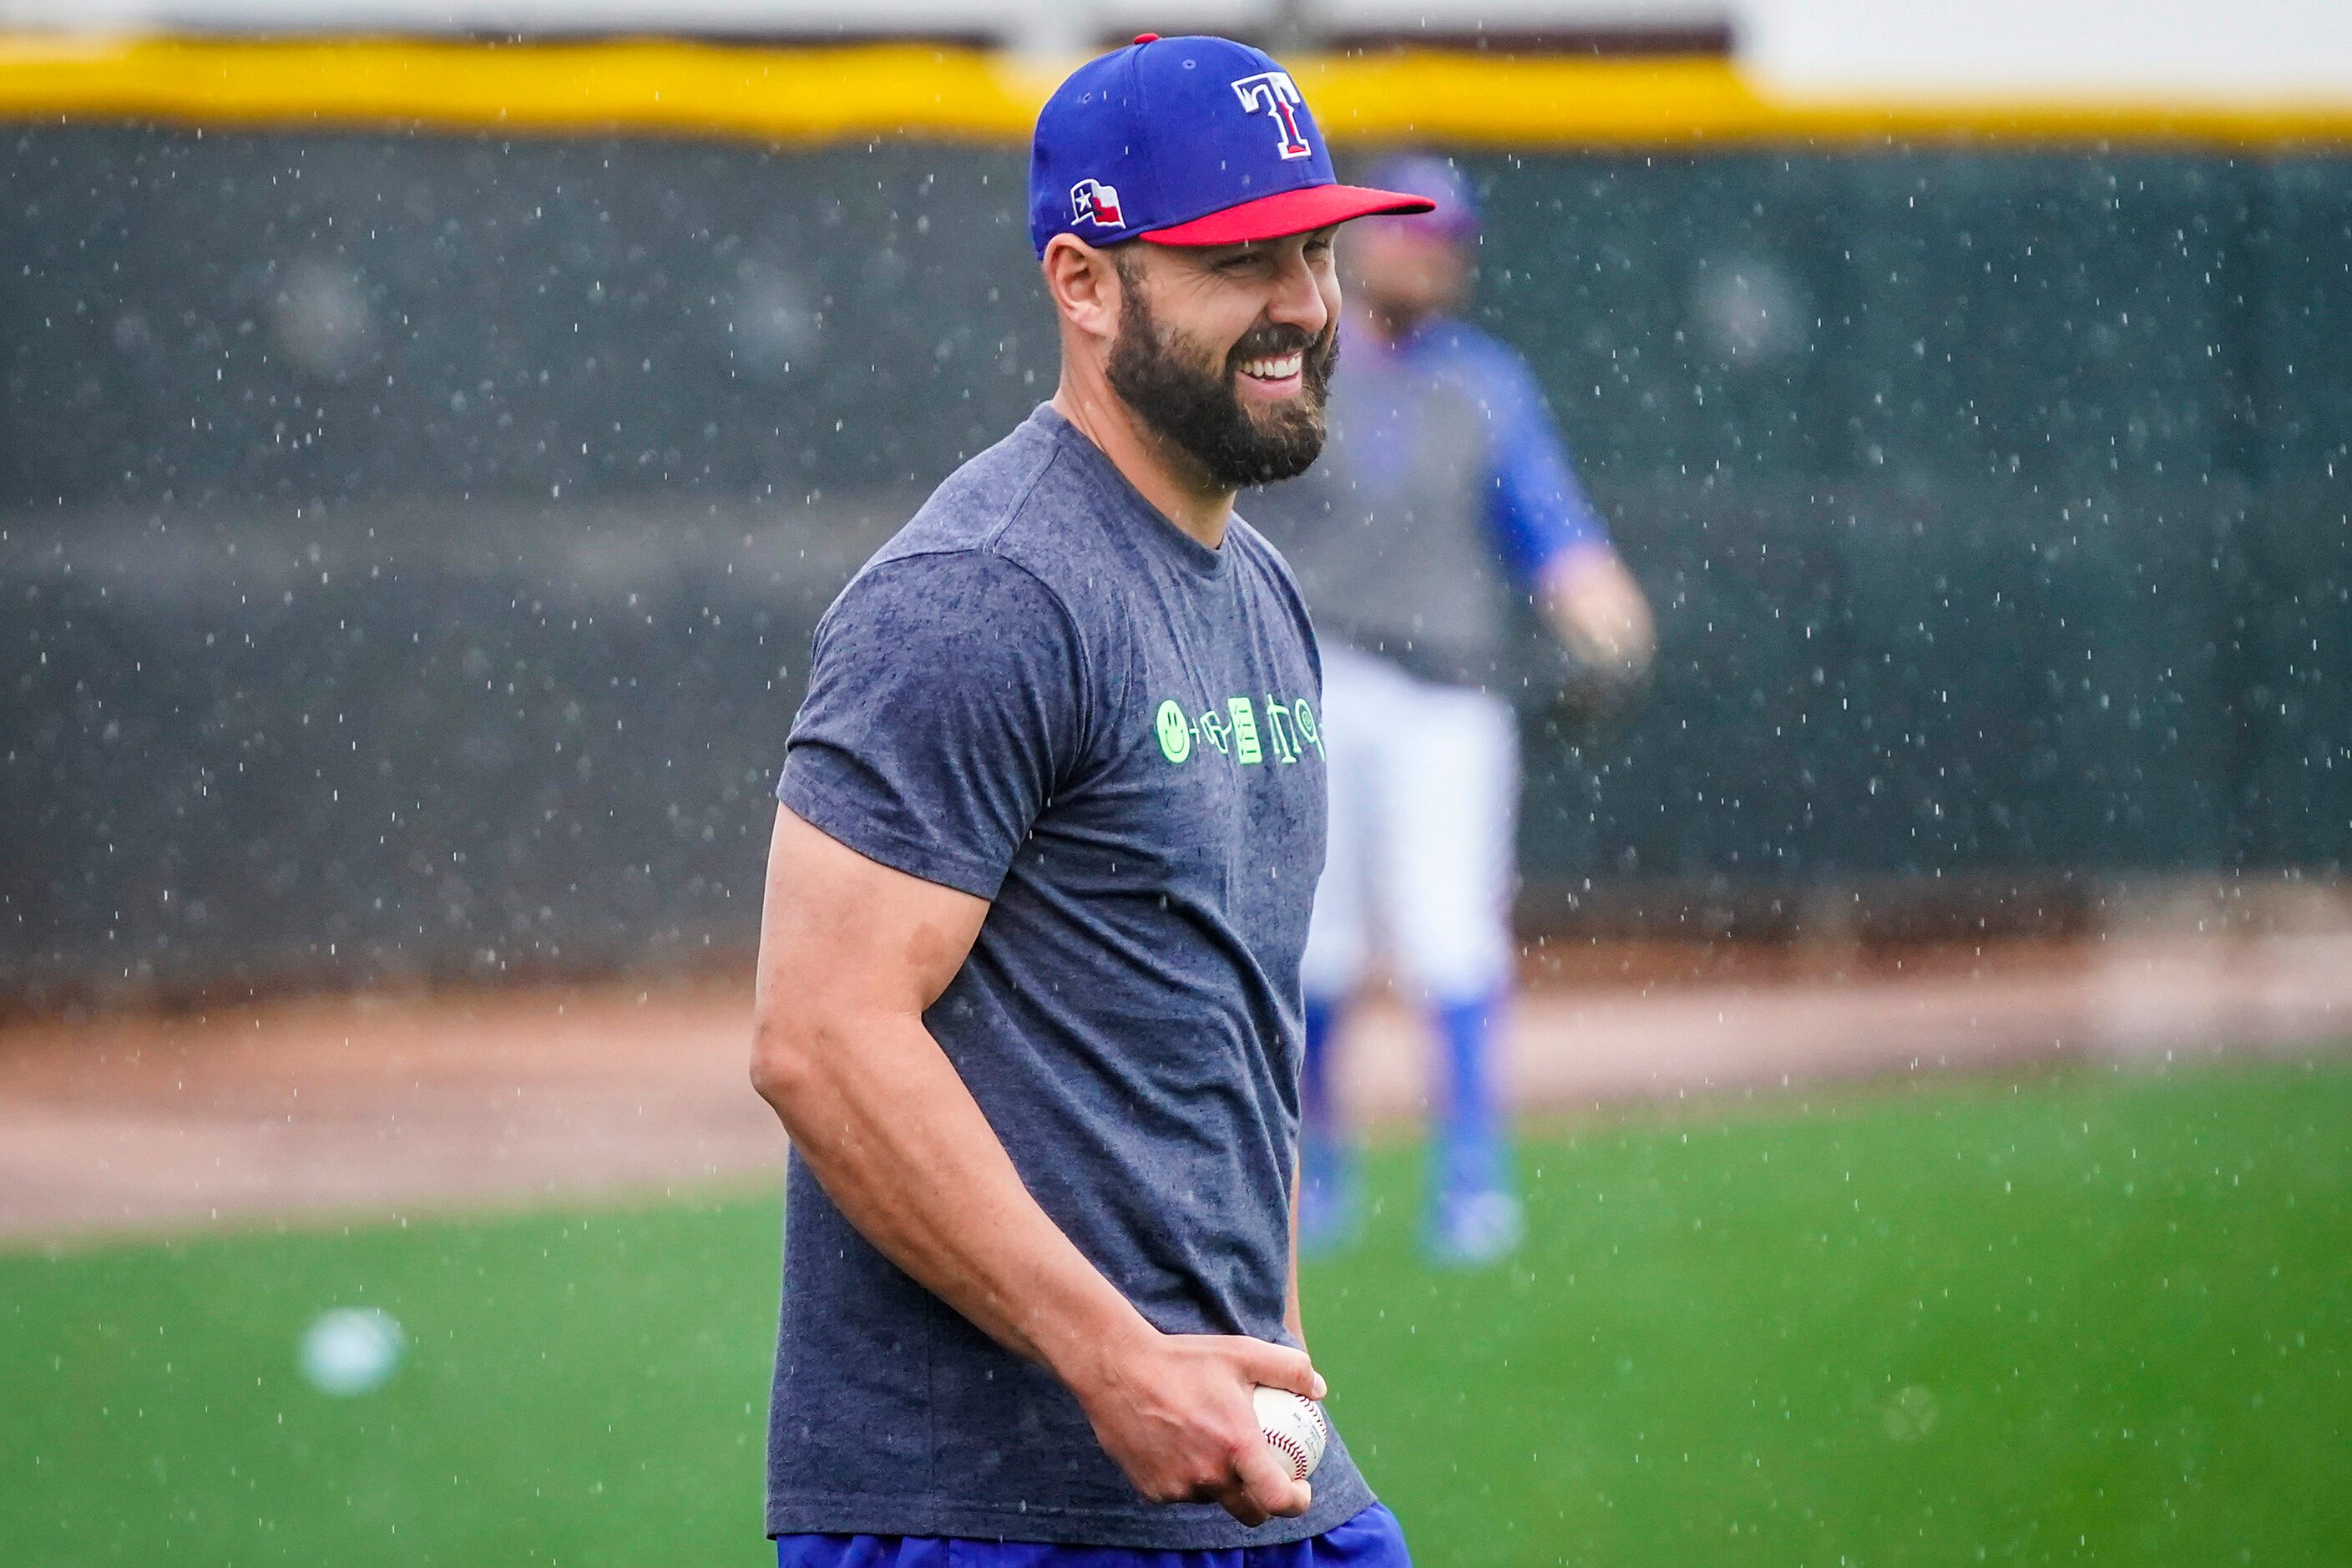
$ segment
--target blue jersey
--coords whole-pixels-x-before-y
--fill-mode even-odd
[[[1469,323],[1443,316],[1424,322],[1392,346],[1364,331],[1349,331],[1343,342],[1343,376],[1366,384],[1334,416],[1351,419],[1347,460],[1358,483],[1381,495],[1399,491],[1421,449],[1407,424],[1419,405],[1408,390],[1415,384],[1455,388],[1479,410],[1483,425],[1478,467],[1485,522],[1495,548],[1524,584],[1531,586],[1548,566],[1580,546],[1608,545],[1608,531],[1574,475],[1570,457],[1533,374],[1518,353]]]
[[[1424,679],[1465,684],[1509,684],[1503,665],[1514,599],[1531,599],[1546,569],[1575,551],[1607,547],[1606,531],[1578,482],[1532,374],[1517,353],[1467,323],[1440,317],[1390,345],[1357,324],[1345,329],[1328,409],[1330,437],[1322,459],[1301,479],[1252,492],[1243,509],[1286,553],[1321,635],[1395,661]]]

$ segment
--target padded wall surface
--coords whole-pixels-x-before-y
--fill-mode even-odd
[[[1018,154],[912,143],[787,153],[689,143],[44,129],[0,147],[0,986],[23,994],[129,982],[287,981],[627,963],[751,938],[773,771],[815,614],[927,487],[1052,390],[1053,341],[1024,238]],[[1896,152],[1468,157],[1487,205],[1479,318],[1531,356],[1591,487],[1661,615],[1664,652],[1646,701],[1619,719],[1568,726],[1529,702],[1528,875],[1805,888],[1855,879],[2340,866],[2352,841],[2352,567],[2345,498],[2352,416],[2352,182],[2344,159]]]

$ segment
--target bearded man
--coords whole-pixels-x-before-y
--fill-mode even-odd
[[[1061,383],[1051,403],[953,476],[846,587],[819,625],[809,693],[789,738],[768,873],[752,1077],[791,1135],[784,1289],[771,1419],[767,1525],[783,1564],[1398,1566],[1406,1549],[1335,1433],[1314,1475],[1297,1480],[1265,1442],[1251,1401],[1258,1384],[1320,1399],[1299,1321],[1295,1245],[1303,946],[1325,845],[1320,669],[1305,608],[1281,557],[1231,510],[1237,489],[1299,474],[1318,457],[1339,305],[1332,231],[1357,216],[1428,210],[1423,197],[1340,185],[1297,85],[1269,57],[1224,39],[1145,37],[1075,72],[1041,112],[1032,150],[1031,231],[1060,331]]]

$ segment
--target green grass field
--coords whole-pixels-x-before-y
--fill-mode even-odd
[[[1379,1212],[1362,1246],[1309,1271],[1307,1323],[1339,1422],[1430,1568],[1464,1564],[1746,1564],[1834,1568],[1901,1563],[2336,1564],[2352,1558],[2352,1066],[2341,1063],[1913,1084],[1614,1114],[1528,1138],[1531,1245],[1512,1267],[1467,1276],[1431,1272],[1413,1253],[1418,1161],[1402,1147],[1375,1161]],[[757,1563],[760,1444],[780,1222],[772,1201],[744,1200],[0,1258],[0,1561],[8,1563]],[[294,1371],[296,1337],[318,1310],[348,1302],[390,1310],[412,1336],[407,1363],[382,1392],[339,1401],[313,1392]]]

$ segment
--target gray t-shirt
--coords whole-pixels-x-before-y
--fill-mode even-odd
[[[869,858],[992,901],[971,953],[925,1019],[1044,1210],[1148,1319],[1165,1331],[1244,1334],[1289,1343],[1284,1321],[1301,1042],[1299,960],[1326,840],[1319,671],[1307,614],[1278,553],[1237,518],[1216,552],[1186,537],[1144,501],[1087,439],[1047,406],[953,475],[844,591],[819,625],[809,694],[792,731],[778,795],[795,814]],[[1101,1448],[1076,1399],[1048,1373],[1007,1352],[870,1247],[795,1156],[789,1168],[782,1317],[771,1416],[768,1530],[971,1537],[1158,1548],[1227,1547],[1304,1539],[1366,1507],[1372,1496],[1336,1437],[1317,1473],[1312,1512],[1247,1531],[1216,1506],[1148,1503]]]

